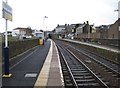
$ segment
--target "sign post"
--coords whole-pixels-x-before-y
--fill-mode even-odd
[[[7,78],[11,77],[12,74],[9,73],[9,52],[8,41],[7,28],[8,25],[7,24],[8,19],[10,21],[12,21],[12,8],[7,4],[7,0],[6,0],[6,4],[4,1],[3,4],[3,8],[2,9],[3,13],[3,17],[6,21],[6,25],[5,29],[6,27],[5,37],[5,41],[4,54],[4,64],[5,72],[3,76],[3,77],[7,77]]]

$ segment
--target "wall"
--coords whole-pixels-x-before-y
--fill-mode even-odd
[[[116,21],[111,27],[108,31],[108,39],[119,39],[120,37],[120,31],[118,31],[118,26],[120,22],[119,23],[120,20],[120,19]]]

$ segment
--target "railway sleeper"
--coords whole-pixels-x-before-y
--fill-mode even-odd
[[[91,76],[76,76],[73,78],[78,79],[89,79],[94,77]]]
[[[80,70],[76,71],[78,70],[74,71],[71,72],[75,73],[87,73],[87,71],[85,70],[80,71],[82,70]]]
[[[71,86],[72,88],[73,84],[71,83],[69,83],[64,86]]]
[[[64,80],[68,83],[71,83],[71,80],[69,79]]]
[[[81,87],[79,86],[83,87],[81,86],[88,86],[86,87],[90,86],[88,87],[93,86],[97,86],[97,87],[101,85],[98,83],[92,82],[94,83],[79,83],[78,86]]]
[[[80,74],[76,73],[78,74],[72,74],[75,76],[89,76],[91,74],[89,73],[78,73]]]
[[[64,70],[63,73],[68,73],[68,71],[66,70]]]
[[[71,67],[70,65],[70,69],[83,69],[83,67]]]
[[[81,69],[74,68],[76,69],[71,69],[71,71],[84,71],[86,69],[83,68],[79,68]]]
[[[77,65],[79,66],[73,65],[72,64],[74,63],[69,64],[71,63],[68,63],[69,67],[72,68],[81,68],[81,66]]]
[[[76,82],[79,83],[86,83],[91,82],[95,82],[95,79],[91,78],[93,79],[76,79]]]
[[[70,79],[70,76],[64,76],[65,79]]]

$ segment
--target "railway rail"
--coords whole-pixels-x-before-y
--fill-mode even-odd
[[[63,43],[64,42],[58,41],[57,40],[57,45],[59,49],[61,56],[62,59],[63,57],[63,60],[61,60],[61,64],[63,64],[63,72],[65,80],[66,80],[67,78],[68,82],[64,81],[66,82],[66,86],[73,85],[78,87],[81,86],[100,86],[108,88],[120,88],[119,82],[120,82],[119,66],[120,65],[114,64],[105,59],[101,57],[96,55],[96,54],[88,52],[89,51],[82,50],[77,47],[77,48],[72,45]],[[90,75],[91,73],[92,75],[92,76]],[[87,68],[87,72],[86,70]],[[70,78],[69,76],[70,74]],[[68,65],[65,65],[66,64]]]
[[[65,73],[63,74],[67,74],[66,77],[65,76],[65,75],[64,76],[65,78],[66,80],[64,81],[67,81],[65,85],[68,86],[74,86],[76,88],[80,87],[84,87],[88,86],[86,87],[95,86],[97,87],[102,86],[104,88],[109,88],[106,83],[101,80],[98,76],[93,73],[95,72],[93,72],[79,59],[69,50],[65,50],[64,48],[60,48],[60,46],[58,46],[60,51],[61,51],[61,55],[63,59],[64,60],[60,60],[65,64],[62,64],[63,68],[63,72]],[[68,82],[72,81],[71,82],[71,83]],[[69,81],[68,79],[69,77]]]
[[[73,49],[84,55],[89,58],[91,58],[92,61],[94,61],[104,67],[108,70],[114,73],[115,75],[116,73],[116,76],[120,77],[120,64],[113,62],[112,61],[105,58],[99,55],[95,54],[95,53],[85,49],[78,49],[70,45],[67,46],[69,46]]]

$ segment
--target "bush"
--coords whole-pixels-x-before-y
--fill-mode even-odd
[[[21,53],[22,53],[27,50],[38,45],[38,39],[30,39],[28,40],[22,40],[14,41],[10,41],[8,42],[9,46],[9,58],[11,58],[15,56],[20,54]],[[4,43],[2,44],[4,45]],[[3,47],[4,47],[5,46],[3,46]],[[3,53],[4,53],[4,52],[3,51]],[[4,54],[3,55],[4,57]]]

